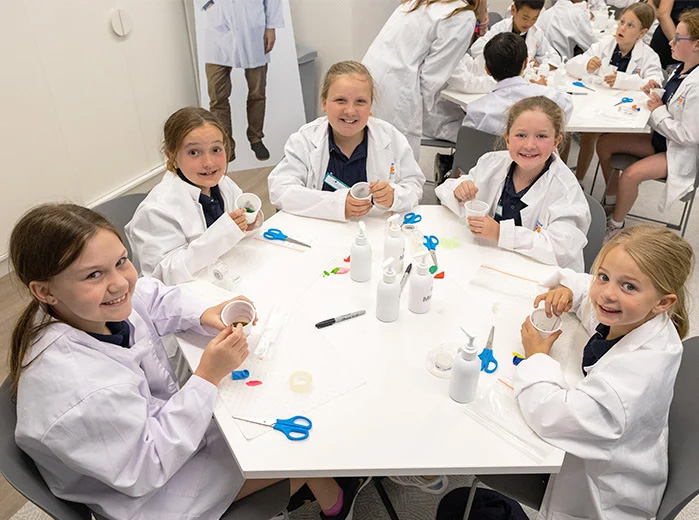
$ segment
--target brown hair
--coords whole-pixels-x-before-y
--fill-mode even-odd
[[[639,3],[641,2],[632,4],[627,7],[622,11],[621,16],[622,16],[627,12],[631,12],[638,18],[641,23],[642,29],[649,29],[655,19],[655,12],[651,6],[646,3]]]
[[[547,115],[553,126],[555,131],[555,137],[562,136],[563,138],[558,146],[563,146],[567,137],[565,133],[565,115],[562,109],[552,100],[544,96],[536,96],[523,99],[512,105],[508,112],[505,135],[508,135],[514,123],[519,116],[527,111],[538,111]]]
[[[693,38],[699,39],[699,8],[692,8],[682,12],[679,18],[679,22],[683,23],[687,26],[690,36]]]
[[[689,330],[689,320],[687,306],[688,297],[685,285],[693,269],[694,256],[692,246],[678,235],[664,227],[644,226],[634,226],[623,230],[613,237],[602,249],[595,260],[591,274],[596,275],[607,254],[615,247],[621,247],[634,261],[640,270],[651,279],[656,290],[662,295],[674,294],[678,297],[676,303],[667,311],[681,338],[685,337]]]
[[[407,12],[409,13],[414,11],[423,6],[428,6],[437,3],[449,3],[458,2],[466,4],[465,6],[455,8],[445,19],[450,18],[463,11],[475,11],[477,8],[480,0],[401,0],[401,4],[413,3],[412,7]]]
[[[375,84],[370,72],[362,63],[351,60],[337,62],[331,66],[325,75],[321,91],[320,97],[323,102],[327,99],[329,89],[334,81],[344,75],[352,75],[357,77],[364,81],[368,81],[371,94],[371,101],[375,101],[376,93]]]
[[[104,217],[95,211],[73,204],[43,204],[32,209],[22,216],[13,229],[10,239],[10,259],[15,275],[27,288],[32,281],[47,281],[63,271],[79,257],[88,241],[101,229],[111,231],[121,240],[118,230]],[[22,369],[22,363],[27,351],[35,342],[39,334],[55,316],[50,306],[33,299],[22,313],[15,325],[12,335],[9,356],[10,376],[13,394],[16,390]],[[42,317],[37,322],[37,314],[43,309]]]
[[[167,159],[166,166],[171,172],[175,172],[176,168],[174,164],[176,156],[180,148],[185,137],[192,131],[202,126],[209,124],[214,126],[222,133],[225,152],[228,159],[231,155],[229,137],[218,119],[210,112],[204,108],[196,107],[186,107],[178,110],[169,117],[165,123],[164,128],[164,137],[162,149]]]

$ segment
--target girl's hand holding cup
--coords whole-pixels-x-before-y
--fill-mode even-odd
[[[601,60],[597,57],[593,57],[588,61],[587,65],[587,69],[588,73],[591,73],[595,71],[600,68],[602,64]]]
[[[224,301],[217,305],[209,308],[205,310],[200,318],[201,325],[205,327],[211,327],[220,331],[227,327],[220,316],[224,308],[230,303],[234,301],[244,301],[254,306],[252,302],[247,298],[243,296],[240,296]],[[257,321],[256,315],[252,325],[254,325]]]
[[[209,342],[202,355],[199,365],[194,374],[217,386],[221,380],[242,364],[248,356],[248,348],[246,336],[243,332],[243,327],[239,324],[234,328],[230,325],[225,327],[218,335]]]
[[[459,202],[463,202],[473,200],[478,192],[478,189],[475,185],[472,180],[465,180],[457,186],[457,187],[454,191],[454,196]]]
[[[553,344],[558,338],[563,331],[558,330],[546,338],[542,337],[539,332],[532,323],[530,317],[527,317],[521,327],[521,338],[525,353],[526,359],[538,353],[549,354]]]
[[[661,84],[660,86],[655,80],[651,79],[648,83],[641,87],[641,90],[648,96],[651,91],[651,89],[657,88],[661,88]]]
[[[468,224],[471,232],[474,236],[498,242],[499,238],[500,224],[491,217],[487,215],[485,216],[471,216],[467,217]]]
[[[652,112],[664,104],[661,97],[656,93],[651,91],[648,95],[650,99],[647,101],[647,105],[648,109]]]
[[[246,209],[237,209],[228,213],[235,223],[243,232],[247,232],[248,226],[246,216]]]
[[[360,217],[365,215],[371,210],[372,204],[370,199],[364,200],[360,200],[353,197],[348,191],[345,203],[345,218]]]
[[[551,317],[555,315],[560,317],[564,313],[571,310],[573,301],[573,294],[571,290],[563,285],[537,296],[534,301],[534,308],[538,307],[540,302],[544,300],[545,304],[544,309],[547,317]]]
[[[393,206],[394,200],[394,188],[388,182],[382,181],[375,181],[370,184],[370,191],[373,197],[374,203],[388,209]]]

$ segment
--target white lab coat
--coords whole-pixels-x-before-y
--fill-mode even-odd
[[[537,21],[536,25],[542,29],[546,37],[558,54],[571,59],[574,54],[574,49],[576,45],[585,51],[597,40],[592,25],[588,12],[580,8],[569,0],[558,0],[552,7],[542,12]]]
[[[475,26],[475,14],[471,11],[463,11],[454,16],[447,18],[455,8],[465,6],[465,2],[439,3],[422,6],[412,13],[407,12],[412,4],[402,4],[396,8],[368,50],[362,61],[369,69],[377,86],[378,94],[372,111],[375,116],[392,124],[407,137],[416,159],[419,155],[424,111],[431,112],[439,94],[467,49]]]
[[[207,8],[203,13],[206,18],[205,47],[205,59],[207,63],[246,69],[260,67],[270,62],[270,54],[264,52],[264,29],[284,28],[283,12],[281,0],[215,0],[214,4]],[[195,0],[197,8],[202,9],[208,0]]]
[[[644,37],[642,38],[643,42],[650,46],[653,36],[655,32],[659,26],[659,20],[656,18],[651,25],[648,31]]]
[[[697,172],[697,157],[699,153],[699,117],[697,117],[697,107],[699,107],[699,69],[695,69],[681,84],[667,105],[662,106],[653,111],[650,118],[650,127],[667,137],[667,147],[668,175],[658,207],[660,211],[667,211],[673,203],[692,190]]]
[[[525,421],[543,439],[566,452],[560,473],[551,476],[538,518],[556,520],[590,519],[631,520],[647,519],[655,516],[665,489],[668,470],[668,416],[675,381],[682,355],[681,339],[667,314],[663,313],[630,332],[588,370],[588,375],[573,388],[568,385],[557,361],[544,354],[537,354],[521,362],[516,369],[514,381],[515,391]],[[574,309],[591,336],[598,322],[587,297],[592,276],[565,271],[560,282],[574,292]]]
[[[227,212],[235,210],[235,199],[243,192],[231,179],[224,175],[219,183],[220,192],[224,201],[224,214],[207,229],[203,210],[199,201],[200,189],[185,182],[172,172],[166,172],[159,184],[155,186],[136,210],[132,219],[125,227],[125,232],[144,275],[158,278],[169,286],[193,280],[195,275],[229,250],[245,236]]]
[[[515,226],[513,219],[500,221],[500,234],[498,246],[504,249],[512,250],[546,264],[568,267],[577,271],[584,271],[583,249],[587,242],[586,236],[591,220],[588,203],[575,176],[557,154],[549,169],[529,190],[521,200],[529,206],[521,211],[522,226]],[[460,216],[462,208],[454,195],[455,188],[465,180],[472,180],[478,189],[476,198],[490,205],[489,216],[493,216],[502,193],[512,160],[508,151],[498,151],[483,155],[467,175],[445,181],[435,191],[442,204]]]
[[[16,442],[34,461],[51,491],[60,498],[86,504],[95,512],[110,519],[163,520],[218,519],[229,506],[244,483],[244,478],[212,418],[217,396],[217,387],[195,375],[180,389],[174,378],[159,336],[181,330],[207,334],[200,324],[200,316],[208,306],[182,288],[167,288],[155,279],[139,278],[133,298],[133,311],[128,320],[131,327],[131,348],[127,349],[97,340],[86,333],[61,322],[54,322],[46,328],[22,361],[24,370],[20,378],[17,399]]]
[[[328,131],[329,127],[327,117],[323,116],[303,126],[289,138],[285,146],[285,154],[282,160],[268,176],[270,202],[279,209],[297,215],[345,222],[345,202],[349,189],[341,189],[333,192],[321,191],[329,159]],[[382,120],[370,117],[368,122],[367,181],[388,181],[391,168],[395,167],[395,177],[391,184],[394,189],[394,204],[389,208],[373,207],[369,214],[380,215],[386,211],[405,212],[416,206],[421,198],[425,177],[413,156],[412,151],[405,137],[392,125]]]
[[[533,25],[527,32],[525,43],[527,47],[528,59],[535,59],[540,63],[545,59],[548,63],[557,67],[561,64],[561,58],[545,36],[543,31],[537,25]],[[478,66],[478,72],[485,75],[485,63],[483,55],[485,45],[496,35],[503,32],[512,32],[513,20],[510,16],[493,25],[484,36],[476,40],[469,50],[469,52],[474,58]]]
[[[659,57],[653,50],[641,40],[638,40],[631,52],[631,56],[626,73],[618,72],[613,88],[627,90],[638,90],[650,80],[653,79],[660,84],[664,81]],[[598,57],[602,63],[600,70],[608,65],[617,44],[614,36],[606,36],[591,46],[584,54],[576,56],[567,62],[566,70],[572,77],[583,78],[588,74],[587,69],[587,64],[591,58]]]
[[[504,135],[508,110],[512,105],[523,99],[535,96],[544,96],[555,102],[564,111],[566,120],[570,120],[573,110],[573,103],[570,95],[552,88],[531,83],[520,76],[516,76],[498,82],[492,92],[473,102],[468,105],[466,115],[463,121],[464,126],[474,128],[493,135]]]

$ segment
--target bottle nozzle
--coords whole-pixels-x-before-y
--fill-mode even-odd
[[[359,221],[358,226],[359,224],[359,236],[363,237],[366,236],[366,225],[364,221]]]
[[[399,218],[400,220],[400,215],[397,213],[387,219],[392,230],[393,229],[395,224],[395,229],[399,229],[400,225],[398,223]]]

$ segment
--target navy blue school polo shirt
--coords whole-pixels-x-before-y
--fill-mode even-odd
[[[623,336],[610,340],[606,339],[610,331],[610,327],[602,324],[599,324],[596,328],[596,332],[590,339],[584,348],[582,364],[583,375],[587,375],[585,368],[593,365],[617,343],[625,336]]]
[[[224,202],[220,192],[220,188],[216,185],[210,189],[211,197],[200,192],[199,202],[202,207],[205,218],[207,228],[211,226],[224,212]],[[184,181],[193,186],[197,186],[186,178],[179,168],[177,170],[177,175]]]
[[[513,180],[513,175],[516,163],[512,162],[508,172],[504,187],[495,212],[494,220],[500,222],[505,220],[514,219],[516,226],[522,226],[521,211],[528,206],[521,200],[529,190],[548,170],[554,159],[553,154],[545,164],[541,172],[533,182],[519,192],[516,192]]]
[[[366,170],[368,150],[368,128],[364,128],[364,136],[361,142],[355,149],[348,159],[335,142],[333,134],[332,127],[328,126],[329,159],[326,171],[350,187],[359,182],[367,182],[367,174]],[[336,189],[323,182],[322,187],[322,191],[334,191]]]
[[[127,321],[125,320],[118,322],[107,322],[106,325],[112,334],[108,334],[87,333],[91,336],[99,341],[109,343],[120,346],[123,348],[130,348],[129,342],[130,336],[130,329]]]
[[[665,91],[662,97],[662,100],[665,105],[673,98],[677,90],[688,75],[696,69],[697,64],[684,74],[683,72],[684,63],[681,63],[667,82],[665,87]],[[663,135],[654,130],[652,133],[651,140],[653,146],[656,153],[667,152],[667,140]]]
[[[626,72],[631,58],[632,52],[633,51],[629,51],[626,56],[622,56],[622,54],[618,44],[616,45],[609,63],[617,67],[617,72]]]

